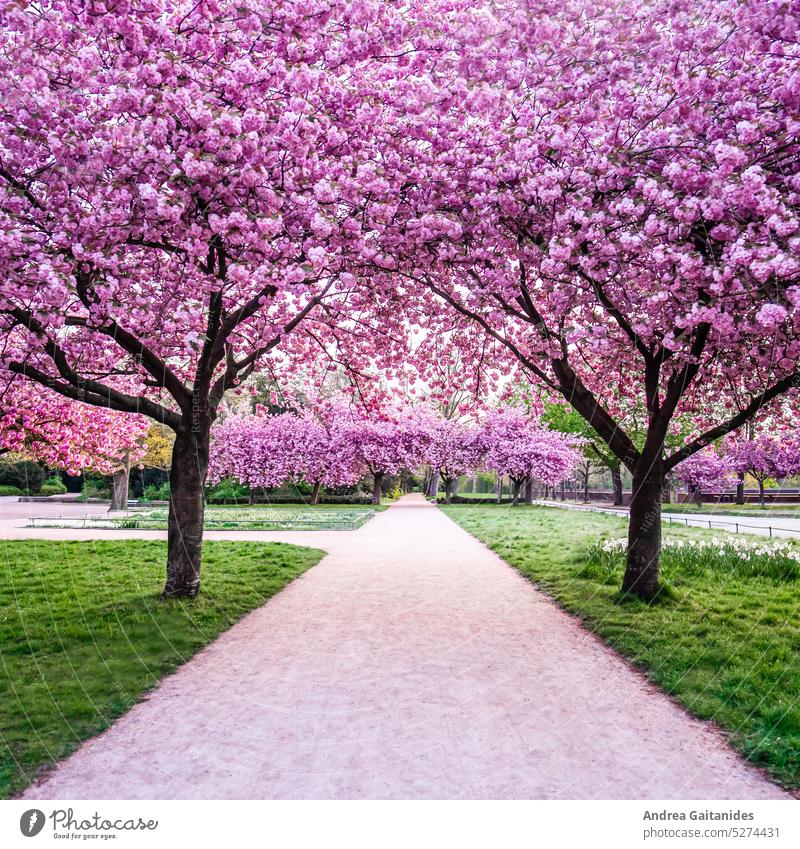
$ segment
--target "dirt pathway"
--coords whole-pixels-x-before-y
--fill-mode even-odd
[[[408,496],[356,532],[257,535],[320,546],[331,552],[322,562],[187,663],[105,733],[86,744],[25,795],[29,798],[600,798],[782,798],[785,794],[734,755],[717,731],[685,714],[497,557],[420,497]]]

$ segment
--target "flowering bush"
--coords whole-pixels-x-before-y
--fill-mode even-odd
[[[671,538],[665,538],[662,543],[662,566],[666,578],[676,578],[683,574],[694,574],[712,572],[725,575],[745,577],[762,577],[780,581],[792,581],[800,578],[800,548],[789,542],[758,542],[737,538],[716,537],[709,539],[690,540]],[[616,582],[625,564],[628,543],[625,537],[595,542],[589,549],[584,576],[610,583]]]

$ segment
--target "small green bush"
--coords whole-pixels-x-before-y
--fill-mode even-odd
[[[0,496],[21,496],[24,494],[22,490],[16,486],[4,485],[0,485]]]
[[[168,481],[166,481],[158,487],[151,485],[144,488],[143,495],[143,499],[147,501],[168,501],[170,497],[170,486]]]
[[[64,494],[67,492],[67,488],[61,479],[57,477],[50,477],[42,485],[40,489],[40,495],[47,496]]]
[[[237,503],[239,500],[244,501],[248,499],[250,491],[248,487],[231,478],[225,478],[217,484],[209,489],[207,495],[207,499],[216,503],[223,503],[228,502]]]

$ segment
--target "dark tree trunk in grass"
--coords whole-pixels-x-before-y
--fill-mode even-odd
[[[739,473],[736,488],[736,504],[741,505],[745,505],[744,484],[744,477],[743,473]]]
[[[522,481],[517,479],[512,479],[513,490],[512,491],[513,496],[512,499],[512,506],[517,506],[519,502],[519,498],[521,489]]]
[[[765,508],[764,482],[764,479],[758,479],[759,489],[759,503],[761,508]]]
[[[381,502],[382,485],[383,477],[383,472],[376,472],[374,475],[374,480],[372,496],[372,504],[378,506]]]
[[[445,492],[445,502],[448,504],[452,503],[452,497],[454,493],[455,487],[455,480],[448,478],[444,478]]]
[[[614,468],[611,468],[611,474],[613,494],[613,506],[621,506],[623,503],[623,492],[621,470],[618,466]]]
[[[566,482],[562,480],[560,487],[560,500],[565,502],[566,498]]]
[[[319,502],[320,495],[322,487],[322,482],[316,482],[313,486],[310,503],[313,505],[317,505]]]
[[[194,598],[199,593],[202,553],[204,510],[204,490],[209,454],[209,423],[196,424],[196,429],[181,430],[176,436],[173,451],[170,478],[170,496],[168,526],[168,551],[167,578],[163,593],[167,597],[183,597]]]
[[[532,506],[534,498],[534,481],[532,477],[527,477],[525,485],[525,503]]]
[[[664,475],[663,468],[660,461],[649,461],[643,457],[637,465],[633,475],[632,497],[630,507],[627,563],[622,586],[623,591],[637,596],[646,601],[652,601],[659,589],[659,572],[661,541],[661,493]]]
[[[437,498],[440,482],[440,475],[438,470],[433,470],[431,476],[428,488],[427,495],[428,498]]]

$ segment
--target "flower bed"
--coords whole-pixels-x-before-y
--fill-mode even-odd
[[[662,541],[661,570],[667,580],[677,575],[713,572],[744,577],[764,577],[779,581],[792,581],[800,577],[800,548],[789,542],[756,542],[738,538],[715,537],[711,539],[693,540],[666,538]],[[590,548],[587,559],[586,576],[610,582],[617,581],[624,566],[628,542],[624,537],[594,543]]]
[[[231,508],[208,508],[205,513],[204,526],[206,530],[354,530],[360,527],[375,515],[375,511],[360,509],[342,509],[328,510],[317,508],[300,508],[296,510],[260,508],[251,509]],[[30,519],[29,526],[39,527],[84,528],[116,530],[126,529],[143,530],[167,530],[168,511],[164,509],[132,512],[121,516],[90,516],[72,519]]]

